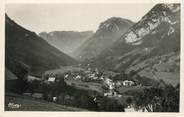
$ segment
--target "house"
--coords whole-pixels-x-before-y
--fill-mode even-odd
[[[70,74],[66,74],[64,77],[64,79],[67,79],[69,75]]]
[[[48,80],[48,82],[55,82],[56,78],[54,77],[49,77]]]
[[[118,94],[117,97],[120,98],[123,96],[120,94]]]
[[[97,99],[96,100],[96,96],[93,100],[95,103]]]
[[[114,91],[113,94],[115,96],[117,96],[117,92]]]
[[[111,79],[107,78],[106,77],[105,82],[108,86],[110,90],[114,89],[115,87],[114,88],[115,83],[113,83],[113,81]]]
[[[57,101],[57,97],[53,97],[53,102],[56,102]]]
[[[15,109],[16,108],[20,108],[21,106],[21,104],[18,104],[9,102],[8,104],[8,108]]]
[[[114,88],[113,84],[109,84],[109,88],[110,90],[114,89]]]
[[[94,76],[96,77],[93,77],[94,80],[98,79],[98,77]]]
[[[92,75],[91,73],[89,77],[91,78],[94,78],[95,76],[94,72]]]
[[[80,74],[79,76],[78,74],[75,78],[75,80],[80,80],[81,78]]]
[[[91,71],[91,68],[87,68],[88,71]],[[89,64],[88,65],[89,67]]]
[[[106,84],[108,84],[108,85],[112,83],[112,80],[108,78],[105,79]]]
[[[99,70],[96,68],[95,69],[95,73],[98,74],[99,74]]]
[[[136,84],[132,81],[128,80],[124,80],[123,82],[123,86],[132,86]]]
[[[100,80],[104,80],[104,77],[102,76],[101,75]]]
[[[104,93],[104,96],[112,96],[113,94],[111,90],[110,92],[106,93]]]

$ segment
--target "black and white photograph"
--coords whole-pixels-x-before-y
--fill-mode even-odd
[[[35,111],[48,112],[134,112],[146,113],[159,112],[180,113],[180,63],[181,17],[181,3],[151,3],[110,3],[108,4],[102,3],[9,3],[5,4],[4,23],[5,21],[4,76],[4,112],[14,111],[29,112]]]

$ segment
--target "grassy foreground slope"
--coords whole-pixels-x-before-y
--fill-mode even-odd
[[[88,111],[88,110],[77,108],[67,106],[63,105],[60,105],[55,103],[49,102],[42,100],[36,100],[32,98],[19,95],[14,95],[10,94],[12,95],[6,95],[5,106],[5,111]],[[16,109],[8,108],[8,104],[10,101],[11,99],[11,103],[13,98],[13,103],[17,104],[21,104],[21,107]]]

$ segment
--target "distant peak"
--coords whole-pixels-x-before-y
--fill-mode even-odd
[[[119,17],[112,17],[103,22],[101,23],[111,23],[115,22],[113,23],[120,22],[127,22],[125,23],[129,22],[127,23],[133,23],[133,21],[131,21],[131,20]]]
[[[96,30],[96,35],[101,34],[102,34],[102,32],[106,33],[107,32],[105,31],[110,32],[114,33],[119,31],[125,28],[126,28],[131,26],[135,23],[130,20],[124,18],[118,17],[112,17],[108,19],[101,23],[100,24],[97,31]]]

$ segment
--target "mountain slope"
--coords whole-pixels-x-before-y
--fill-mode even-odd
[[[120,71],[124,71],[127,73],[133,71],[142,76],[145,76],[149,78],[162,79],[168,83],[175,84],[179,82],[179,78],[180,54],[180,4],[158,4],[153,8],[137,23],[119,39],[114,43],[114,45],[107,49],[100,55],[94,60],[96,65],[104,69],[111,69]]]
[[[63,52],[72,56],[72,54],[71,53],[76,49],[85,41],[91,36],[93,35],[93,32],[91,31],[78,32],[72,31],[55,31],[47,33],[45,32],[39,33],[39,36],[46,40],[47,42],[57,48]]]
[[[100,24],[98,29],[94,35],[89,39],[86,41],[73,53],[75,57],[81,60],[83,60],[95,57],[100,54],[103,50],[110,46],[123,34],[133,25],[133,22],[129,20],[116,17],[113,17],[105,21]]]
[[[35,33],[25,29],[17,24],[6,15],[5,28],[5,64],[8,69],[13,72],[13,71],[17,69],[15,68],[17,64],[24,64],[24,65],[29,67],[30,69],[31,74],[40,74],[40,72],[44,72],[46,70],[50,69],[59,68],[60,66],[64,66],[74,64],[76,63],[76,61],[67,55],[61,52],[57,49],[50,45],[44,40],[35,34]]]

